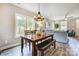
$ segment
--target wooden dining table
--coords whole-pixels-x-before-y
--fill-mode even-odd
[[[49,37],[51,37],[53,40],[53,33],[52,35],[48,35],[38,36],[34,34],[33,35],[29,34],[31,35],[22,35],[21,38],[21,52],[23,53],[24,44],[24,40],[27,40],[32,43],[32,56],[37,56],[37,51],[36,47],[35,47],[37,42],[40,41],[44,40]]]

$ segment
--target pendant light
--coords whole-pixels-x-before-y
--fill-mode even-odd
[[[38,10],[39,8],[38,13],[35,17],[34,15],[34,19],[37,21],[43,21],[44,20],[44,16],[41,16],[40,9],[40,2],[38,5]]]

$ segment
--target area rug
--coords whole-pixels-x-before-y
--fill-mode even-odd
[[[67,44],[57,43],[56,44],[56,48],[55,50],[52,46],[50,49],[49,48],[47,52],[49,52],[45,55],[48,56],[71,56],[71,54],[69,52],[69,48]]]

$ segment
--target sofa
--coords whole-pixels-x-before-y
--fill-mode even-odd
[[[73,30],[67,30],[67,33],[69,37],[75,37],[75,31]]]

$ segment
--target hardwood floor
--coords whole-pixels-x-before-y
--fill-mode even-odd
[[[78,41],[79,38],[69,37],[68,36],[69,41],[70,53],[75,56],[75,55],[78,56],[79,56],[79,39]]]
[[[19,47],[15,47],[11,49],[6,50],[2,52],[1,56],[32,56],[32,52],[31,54],[32,50],[29,51],[29,47],[27,46],[25,47],[23,52],[25,53],[21,54],[20,47],[22,46],[17,46]],[[50,47],[50,49],[47,49],[45,52],[45,56],[62,56],[64,51],[66,53],[66,47],[65,49],[66,45],[64,45],[61,43],[57,43],[56,50],[53,49],[53,47]],[[40,56],[40,52],[38,50],[38,56]],[[64,54],[66,56],[70,54],[65,54]],[[58,46],[58,47],[57,48],[57,46]],[[61,53],[60,54],[60,52],[61,52]]]
[[[1,54],[1,56],[22,56],[21,50],[21,46],[18,46],[13,48],[3,51]],[[23,52],[24,50],[23,56],[31,56],[32,55],[31,50],[29,52],[29,46],[24,47],[24,48]]]
[[[53,56],[64,56],[62,55],[67,56],[79,56],[79,39],[78,41],[79,38],[75,38],[69,37],[68,36],[69,42],[68,44],[59,43],[60,47],[59,45],[60,49],[57,48],[57,51],[52,54],[53,53],[50,53],[52,57]],[[21,46],[18,46],[4,51],[3,51],[0,56],[22,56],[22,55],[20,50]],[[32,51],[31,48],[29,52],[29,47],[27,45],[24,49],[24,52],[23,56],[32,56]],[[61,54],[65,52],[66,53],[66,49],[67,50],[67,54],[62,54],[64,55]],[[63,47],[63,50],[61,50],[61,47]],[[51,50],[52,52],[54,51],[52,50]],[[50,56],[49,54],[48,56]],[[59,51],[58,52],[58,50],[59,50]]]

